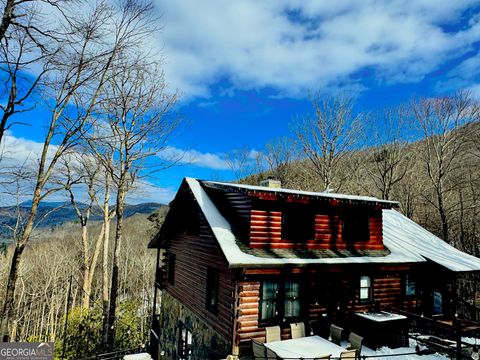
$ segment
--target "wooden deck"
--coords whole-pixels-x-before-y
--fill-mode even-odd
[[[462,342],[462,337],[480,337],[480,322],[457,318],[452,320],[431,318],[418,314],[397,309],[392,309],[392,312],[407,316],[410,321],[411,327],[410,329],[423,335],[432,335],[441,338],[445,338],[456,342],[455,356],[457,360],[464,359],[463,349],[472,345]]]

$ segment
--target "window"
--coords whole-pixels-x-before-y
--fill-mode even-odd
[[[172,285],[174,285],[175,265],[175,254],[171,253],[167,253],[166,256],[166,264],[167,270],[166,268],[167,277],[167,281]]]
[[[264,281],[261,286],[260,309],[260,321],[264,323],[278,322],[281,320],[287,320],[297,318],[300,316],[301,307],[300,294],[300,283],[296,281],[286,281],[282,282]]]
[[[282,214],[282,238],[296,242],[302,242],[314,238],[315,220],[314,212],[309,206],[302,204],[288,204]]]
[[[261,316],[261,320],[265,321],[266,320],[272,320],[278,316],[277,302],[278,290],[279,287],[277,282],[264,281],[262,284],[261,298],[260,302],[261,310],[260,312]]]
[[[411,297],[416,295],[416,283],[411,274],[406,274],[405,277],[405,294],[407,297]]]
[[[367,241],[370,239],[370,218],[368,214],[363,213],[359,211],[349,211],[344,214],[342,225],[342,236],[344,240],[348,242]]]
[[[299,296],[300,292],[300,283],[291,281],[285,281],[285,300],[284,317],[287,318],[298,317],[300,314],[300,300]]]
[[[361,302],[368,302],[372,300],[372,293],[371,280],[369,276],[361,276],[360,279],[360,292],[359,297]]]
[[[218,307],[218,293],[219,275],[218,270],[214,268],[208,267],[207,270],[207,290],[206,305],[207,309],[214,313],[217,313]]]
[[[434,290],[432,294],[433,299],[432,310],[432,311],[434,315],[438,315],[443,313],[443,298],[442,293],[438,290]]]
[[[180,323],[179,326],[179,334],[178,353],[179,359],[186,360],[187,360],[191,359],[192,345],[192,332],[188,329],[186,328],[184,324]]]

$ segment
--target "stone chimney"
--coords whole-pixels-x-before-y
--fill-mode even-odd
[[[268,177],[267,179],[263,180],[260,182],[260,186],[272,188],[281,188],[281,181],[277,180],[272,177]]]

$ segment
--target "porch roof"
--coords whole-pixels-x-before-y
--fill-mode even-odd
[[[292,265],[301,266],[313,264],[343,264],[394,263],[421,263],[430,260],[456,272],[473,271],[480,271],[480,259],[457,250],[400,213],[392,209],[383,209],[383,235],[384,245],[388,248],[387,252],[374,254],[362,253],[354,254],[349,252],[330,254],[320,252],[316,254],[311,252],[307,258],[301,254],[287,254],[282,250],[268,249],[267,255],[247,251],[243,245],[233,234],[230,224],[220,212],[197,179],[185,178],[223,252],[231,268],[249,267],[284,266]]]

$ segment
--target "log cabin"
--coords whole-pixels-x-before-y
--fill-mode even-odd
[[[157,249],[157,261],[150,351],[153,359],[218,359],[229,355],[240,356],[249,355],[251,339],[265,341],[266,326],[280,325],[282,338],[290,338],[290,323],[297,322],[324,324],[336,323],[348,328],[356,313],[395,308],[448,319],[456,315],[455,280],[459,274],[480,271],[480,259],[457,250],[397,211],[398,203],[365,196],[310,192],[284,189],[274,179],[257,186],[185,178],[170,206],[170,210],[159,232],[149,243],[149,247]]]

